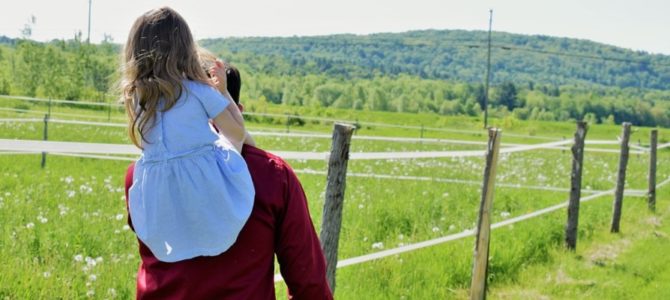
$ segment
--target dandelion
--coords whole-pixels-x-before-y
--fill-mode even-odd
[[[51,275],[51,273],[47,271],[45,272],[43,272],[43,277],[45,278],[49,278]]]
[[[364,205],[363,204],[359,204],[358,207],[359,209],[363,209],[364,207]]]
[[[87,266],[92,267],[96,266],[97,263],[95,259],[92,258],[87,256],[85,259],[85,260],[87,264]]]
[[[95,281],[97,280],[97,276],[94,274],[90,274],[92,275],[89,275],[88,279],[91,281]]]
[[[66,190],[66,194],[68,198],[73,198],[76,194],[76,192],[72,190],[68,190],[67,192]]]
[[[433,227],[432,229],[432,233],[433,231],[435,233],[440,231],[440,228],[438,227]]]
[[[378,243],[373,243],[372,246],[373,249],[383,249],[384,247],[383,243],[381,242],[376,242]]]
[[[88,290],[86,294],[88,297],[93,297],[95,294],[94,290]]]
[[[80,185],[80,192],[88,194],[92,193],[93,190],[89,185],[85,184],[84,185]]]
[[[117,294],[116,290],[114,288],[110,288],[109,290],[108,288],[108,295],[112,296],[110,297],[115,297]]]
[[[68,184],[72,183],[74,180],[72,176],[69,176],[65,178],[65,182]]]
[[[37,218],[40,223],[44,223],[43,224],[48,222],[48,219],[44,217],[41,215],[40,214]]]
[[[452,226],[451,224],[448,228],[449,231],[455,230],[456,226],[452,224]]]
[[[125,217],[124,216],[123,214],[117,214],[115,218],[117,219],[115,220],[121,220]]]
[[[500,216],[503,218],[507,218],[511,215],[510,212],[504,211],[500,213]]]
[[[101,263],[103,262],[103,258],[99,256],[100,257],[96,257],[95,259],[96,263]]]
[[[121,228],[125,231],[130,230],[130,229],[129,225],[125,225]]]
[[[26,224],[26,228],[30,229],[34,228],[34,223],[30,222],[31,223]]]
[[[83,256],[80,254],[78,254],[74,256],[74,260],[77,262],[82,262],[83,260]]]

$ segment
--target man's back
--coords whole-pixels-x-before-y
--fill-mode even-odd
[[[255,203],[251,215],[234,244],[228,251],[213,257],[200,257],[174,263],[166,263],[157,260],[145,245],[140,242],[140,253],[142,260],[138,274],[137,298],[147,299],[274,299],[274,253],[276,253],[283,276],[294,299],[333,299],[325,275],[325,261],[308,210],[304,193],[297,178],[291,169],[282,159],[257,148],[245,145],[242,154],[249,168],[256,191]],[[126,191],[132,182],[132,164],[126,177]]]

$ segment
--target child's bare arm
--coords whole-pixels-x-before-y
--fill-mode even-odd
[[[214,118],[213,121],[216,126],[219,130],[233,145],[240,152],[245,141],[247,134],[242,116],[237,106],[231,103],[226,109]],[[230,99],[230,96],[224,95],[225,96]]]
[[[223,95],[232,102],[231,103],[226,110],[230,113],[228,116],[233,116],[236,122],[241,125],[244,133],[243,138],[239,139],[237,137],[237,129],[224,129],[219,122],[224,122],[223,117],[218,121],[216,120],[219,116],[213,120],[216,127],[218,127],[220,132],[229,139],[238,150],[241,151],[242,144],[247,144],[253,146],[257,145],[251,136],[244,128],[244,121],[241,112],[237,106],[233,103],[232,98],[227,88],[227,82],[224,62],[217,60],[214,65],[210,68],[209,72],[212,76],[212,81],[222,95]],[[234,134],[234,137],[229,136],[228,134]],[[227,132],[232,131],[234,132]]]

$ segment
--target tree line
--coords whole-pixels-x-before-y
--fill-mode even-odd
[[[291,106],[330,107],[353,109],[404,112],[429,112],[446,115],[481,116],[486,97],[480,67],[468,66],[467,52],[477,49],[464,47],[463,52],[447,50],[438,53],[431,59],[427,53],[435,51],[445,42],[437,38],[426,39],[441,32],[429,31],[365,36],[338,36],[307,38],[260,38],[205,40],[201,43],[241,69],[243,79],[242,100],[248,102],[257,101]],[[663,66],[668,57],[634,52],[588,42],[580,41],[606,55],[614,55],[619,52],[629,59],[647,59],[647,71],[599,69],[593,66],[595,73],[575,68],[570,58],[543,56],[544,60],[556,60],[556,65],[567,70],[559,70],[551,64],[535,70],[529,62],[518,62],[526,71],[517,73],[514,67],[496,65],[489,99],[489,111],[493,116],[537,120],[585,120],[595,123],[618,123],[626,121],[645,126],[670,126],[670,78]],[[96,45],[83,42],[80,35],[71,40],[55,40],[44,44],[25,39],[0,39],[0,94],[21,95],[73,100],[113,101],[119,66],[121,46],[108,42]],[[521,36],[505,34],[513,43],[535,45],[560,43],[566,39]],[[603,72],[607,72],[612,85],[590,80]],[[463,39],[467,32],[456,31],[457,35],[449,37],[455,42],[458,38]],[[569,48],[581,43],[567,39]],[[444,67],[439,63],[446,60],[452,61]],[[473,57],[483,56],[481,48]],[[628,84],[626,77],[637,78]],[[358,46],[358,54],[350,54]],[[600,62],[614,65],[621,62]]]

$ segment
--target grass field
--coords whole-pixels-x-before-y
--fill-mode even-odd
[[[123,200],[123,176],[128,162],[48,155],[46,168],[40,169],[40,155],[28,154],[4,155],[0,156],[0,260],[4,264],[0,275],[0,299],[75,298],[132,298],[134,294],[134,276],[139,262],[134,235],[125,224],[125,208]],[[391,178],[348,177],[339,260],[473,229],[476,220],[484,158],[456,158],[391,160],[351,160],[348,168],[351,174],[382,174]],[[578,251],[576,255],[561,251],[565,210],[493,231],[489,276],[494,297],[516,297],[525,291],[543,284],[543,278],[533,281],[528,279],[544,272],[557,272],[556,267],[601,245],[625,239],[629,229],[641,227],[639,219],[655,217],[661,222],[668,213],[669,186],[659,190],[659,211],[656,215],[645,212],[644,198],[626,197],[623,212],[622,235],[607,234],[611,211],[611,195],[582,204]],[[466,297],[470,279],[474,241],[468,238],[338,270],[336,297],[342,299],[425,299]],[[428,115],[369,113],[329,110],[316,111],[258,104],[247,108],[272,113],[310,113],[323,117],[417,126],[438,127],[448,130],[424,130],[424,137],[486,142],[480,121],[472,118],[450,118]],[[568,188],[572,154],[563,150],[535,150],[501,155],[497,183]],[[500,187],[495,189],[494,223],[566,201],[568,193],[526,188]],[[493,123],[503,128],[503,143],[538,143],[572,137],[575,124],[528,122],[493,119]],[[128,143],[124,128],[49,123],[49,140],[112,143]],[[291,160],[290,164],[297,171],[308,197],[312,216],[319,232],[326,176],[312,173],[326,171],[326,161]],[[617,153],[586,152],[583,186],[587,190],[607,190],[613,188],[618,160]],[[395,142],[354,139],[351,152],[390,151],[475,150],[484,146],[440,143]],[[328,151],[331,139],[321,138],[257,136],[256,141],[264,149],[302,151]],[[121,113],[54,105],[51,117],[85,119],[104,122],[123,122]],[[42,122],[0,122],[0,138],[42,139]],[[44,103],[32,104],[17,100],[0,100],[0,107],[25,111],[0,110],[0,118],[39,117],[46,110]],[[643,154],[632,154],[629,162],[627,188],[645,189],[648,158]],[[415,128],[398,128],[363,125],[357,135],[418,137],[421,132]],[[595,125],[590,128],[587,139],[615,139],[620,130],[618,126]],[[281,119],[255,118],[247,126],[258,130],[286,130]],[[670,151],[659,151],[658,182],[670,177]],[[332,127],[326,122],[309,122],[289,130],[328,133]],[[473,181],[473,184],[400,179],[401,175]],[[562,298],[571,298],[559,287],[539,290],[537,295]],[[646,144],[648,128],[638,128],[630,140]],[[648,239],[640,246],[666,251],[668,247]],[[283,284],[278,284],[277,297],[285,298]],[[670,135],[662,130],[660,136],[663,143]],[[653,272],[641,266],[637,273]],[[669,234],[664,224],[657,231]],[[592,146],[613,149],[617,146]],[[568,262],[577,270],[578,263]]]

